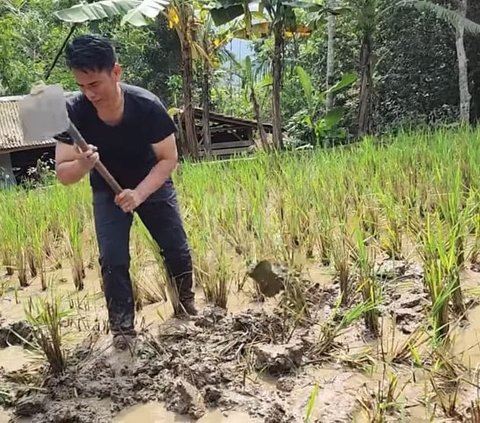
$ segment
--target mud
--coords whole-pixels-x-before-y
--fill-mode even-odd
[[[146,423],[160,422],[165,423],[189,423],[195,421],[187,417],[183,417],[168,411],[162,404],[153,402],[132,407],[122,412],[114,418],[113,423],[137,423],[139,422]],[[208,412],[196,422],[201,423],[256,423],[261,421],[252,419],[248,414],[240,412],[220,411]]]
[[[30,325],[26,322],[21,320],[14,322],[8,322],[5,320],[0,320],[0,348],[5,348],[9,346],[18,345],[24,345],[31,341],[33,337],[32,333],[32,329]]]
[[[357,321],[339,334],[331,348],[320,357],[314,348],[324,323],[331,320],[339,286],[315,282],[303,285],[309,316],[298,322],[281,307],[284,293],[249,304],[241,297],[242,307],[232,298],[230,311],[210,306],[203,307],[201,314],[188,320],[167,319],[159,325],[159,310],[166,311],[165,304],[145,308],[143,318],[146,322],[131,351],[118,352],[113,349],[109,335],[98,332],[90,343],[86,342],[69,356],[67,370],[60,376],[47,376],[42,382],[41,389],[12,389],[11,412],[31,422],[108,422],[127,423],[131,421],[154,422],[259,422],[282,423],[303,421],[313,386],[319,386],[310,421],[328,422],[369,421],[362,418],[360,399],[371,406],[383,394],[377,390],[384,375],[376,369],[380,362],[381,341],[368,337],[362,320]],[[422,283],[423,272],[419,266],[405,262],[387,261],[376,267],[376,272],[383,285],[382,319],[393,323],[405,338],[424,322],[430,305]],[[424,389],[428,382],[417,377],[411,378],[411,361],[405,366],[392,366],[390,371],[399,377],[399,390],[406,386],[401,398],[409,404],[402,412],[408,422],[432,414],[424,403],[433,396]],[[459,345],[465,353],[464,362],[473,357],[478,365],[478,337],[475,321],[480,311],[478,307],[470,311],[471,324],[457,330]],[[383,339],[389,341],[389,327],[383,330]],[[13,374],[10,369],[5,369],[0,379]],[[467,402],[471,400],[468,392],[461,391]],[[390,417],[398,420],[400,414],[393,412]]]
[[[301,409],[295,410],[288,406],[289,395],[284,382],[280,382],[279,389],[265,390],[261,383],[253,383],[248,376],[252,370],[274,374],[281,377],[291,376],[290,389],[300,380],[294,373],[302,364],[303,357],[307,355],[309,343],[305,339],[308,334],[304,331],[293,332],[290,341],[285,339],[286,322],[277,314],[251,310],[236,314],[227,314],[225,310],[207,306],[199,316],[188,320],[168,320],[155,331],[142,331],[131,351],[117,352],[111,347],[109,337],[105,335],[87,349],[78,349],[70,359],[68,367],[62,376],[48,376],[44,383],[44,393],[23,397],[16,402],[15,413],[20,416],[30,416],[33,422],[97,422],[109,421],[122,410],[140,403],[153,402],[163,402],[167,411],[196,420],[203,418],[212,410],[236,410],[248,413],[251,418],[272,423],[295,422],[302,413]],[[98,405],[98,400],[106,400],[110,406]]]

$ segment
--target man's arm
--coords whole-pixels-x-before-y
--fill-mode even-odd
[[[77,149],[74,145],[70,145],[62,142],[57,142],[55,154],[56,172],[57,178],[62,184],[67,185],[75,183],[81,180],[95,165],[99,159],[99,155],[96,147],[89,145],[89,149],[87,151],[83,152]]]
[[[124,212],[131,212],[146,200],[150,195],[161,187],[170,176],[177,166],[178,160],[178,153],[176,145],[175,135],[173,133],[163,140],[152,145],[155,154],[158,162],[151,170],[142,182],[133,190],[126,189],[116,197],[116,204],[120,206]]]

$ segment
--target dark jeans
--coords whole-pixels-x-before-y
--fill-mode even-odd
[[[124,213],[114,202],[114,195],[110,191],[93,191],[93,202],[96,234],[100,252],[99,260],[108,310],[110,326],[112,333],[134,333],[134,316],[135,312],[132,285],[129,269],[130,264],[129,241],[133,215]],[[181,218],[174,187],[167,183],[159,190],[150,196],[136,211],[138,215],[158,245],[163,256],[168,274],[176,283],[181,302],[193,300],[194,296],[192,289],[192,261],[188,242]]]

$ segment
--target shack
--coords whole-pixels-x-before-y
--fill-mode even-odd
[[[24,141],[18,111],[18,104],[22,96],[11,96],[9,97],[0,97],[0,186],[18,185],[24,179],[29,179],[35,176],[34,171],[39,163],[52,167],[54,162],[55,139],[40,140],[29,144]],[[230,157],[235,154],[254,151],[256,145],[255,140],[257,128],[257,121],[243,119],[212,112],[210,112],[211,142],[211,156],[221,159]],[[207,155],[203,146],[202,131],[202,109],[196,107],[194,112],[197,138],[199,145],[199,153],[201,157]],[[264,124],[266,133],[272,133],[272,125]]]
[[[256,121],[234,117],[210,111],[211,155],[217,158],[227,158],[233,155],[246,152],[253,151],[256,146],[255,139],[258,137],[257,132],[258,125]],[[195,108],[194,113],[196,128],[196,133],[199,144],[199,153],[201,157],[206,155],[203,141],[202,128],[202,108]],[[267,134],[271,134],[273,130],[272,124],[267,123],[262,123]]]
[[[15,185],[23,179],[28,177],[31,169],[35,169],[39,160],[45,163],[53,161],[54,155],[55,139],[42,140],[26,143],[24,140],[18,110],[18,103],[22,96],[11,96],[9,97],[0,97],[0,186],[6,186]]]

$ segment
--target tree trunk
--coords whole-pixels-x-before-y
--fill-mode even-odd
[[[327,51],[326,82],[326,86],[327,90],[333,85],[334,75],[334,61],[335,45],[336,17],[334,14],[330,13],[327,20],[328,36]],[[333,107],[334,96],[332,92],[328,92],[326,100],[326,112],[328,113]],[[328,7],[333,9],[336,5],[336,0],[329,0]]]
[[[274,54],[272,64],[273,81],[272,106],[273,143],[276,148],[283,149],[282,124],[281,109],[281,96],[282,74],[282,64],[283,42],[282,25],[278,23],[274,27]]]
[[[358,118],[358,136],[361,137],[367,134],[371,133],[371,117],[372,95],[373,86],[372,69],[372,45],[373,43],[371,34],[367,33],[363,34],[360,56],[360,70],[361,74],[360,85],[359,113]]]
[[[202,105],[203,109],[202,114],[202,118],[203,144],[206,156],[210,156],[211,152],[211,141],[210,118],[209,108],[210,104],[210,66],[207,59],[204,58],[203,69],[202,97]]]
[[[468,67],[464,41],[464,31],[465,33],[464,23],[460,20],[456,28],[456,48],[458,64],[459,78],[460,109],[460,120],[464,123],[469,123],[470,117],[470,107],[471,95],[469,91],[468,76]],[[464,19],[467,16],[468,0],[457,0],[458,12]]]
[[[188,154],[196,159],[198,156],[198,143],[196,135],[192,94],[193,78],[193,61],[191,49],[191,43],[189,35],[190,30],[189,25],[190,15],[186,7],[180,15],[182,32],[183,37],[182,42],[182,73],[183,79],[182,83],[184,115],[185,132]]]
[[[255,93],[254,87],[252,86],[251,88],[250,97],[253,106],[255,118],[259,132],[260,137],[262,146],[265,150],[269,149],[267,134],[264,127],[261,119],[260,108]]]

